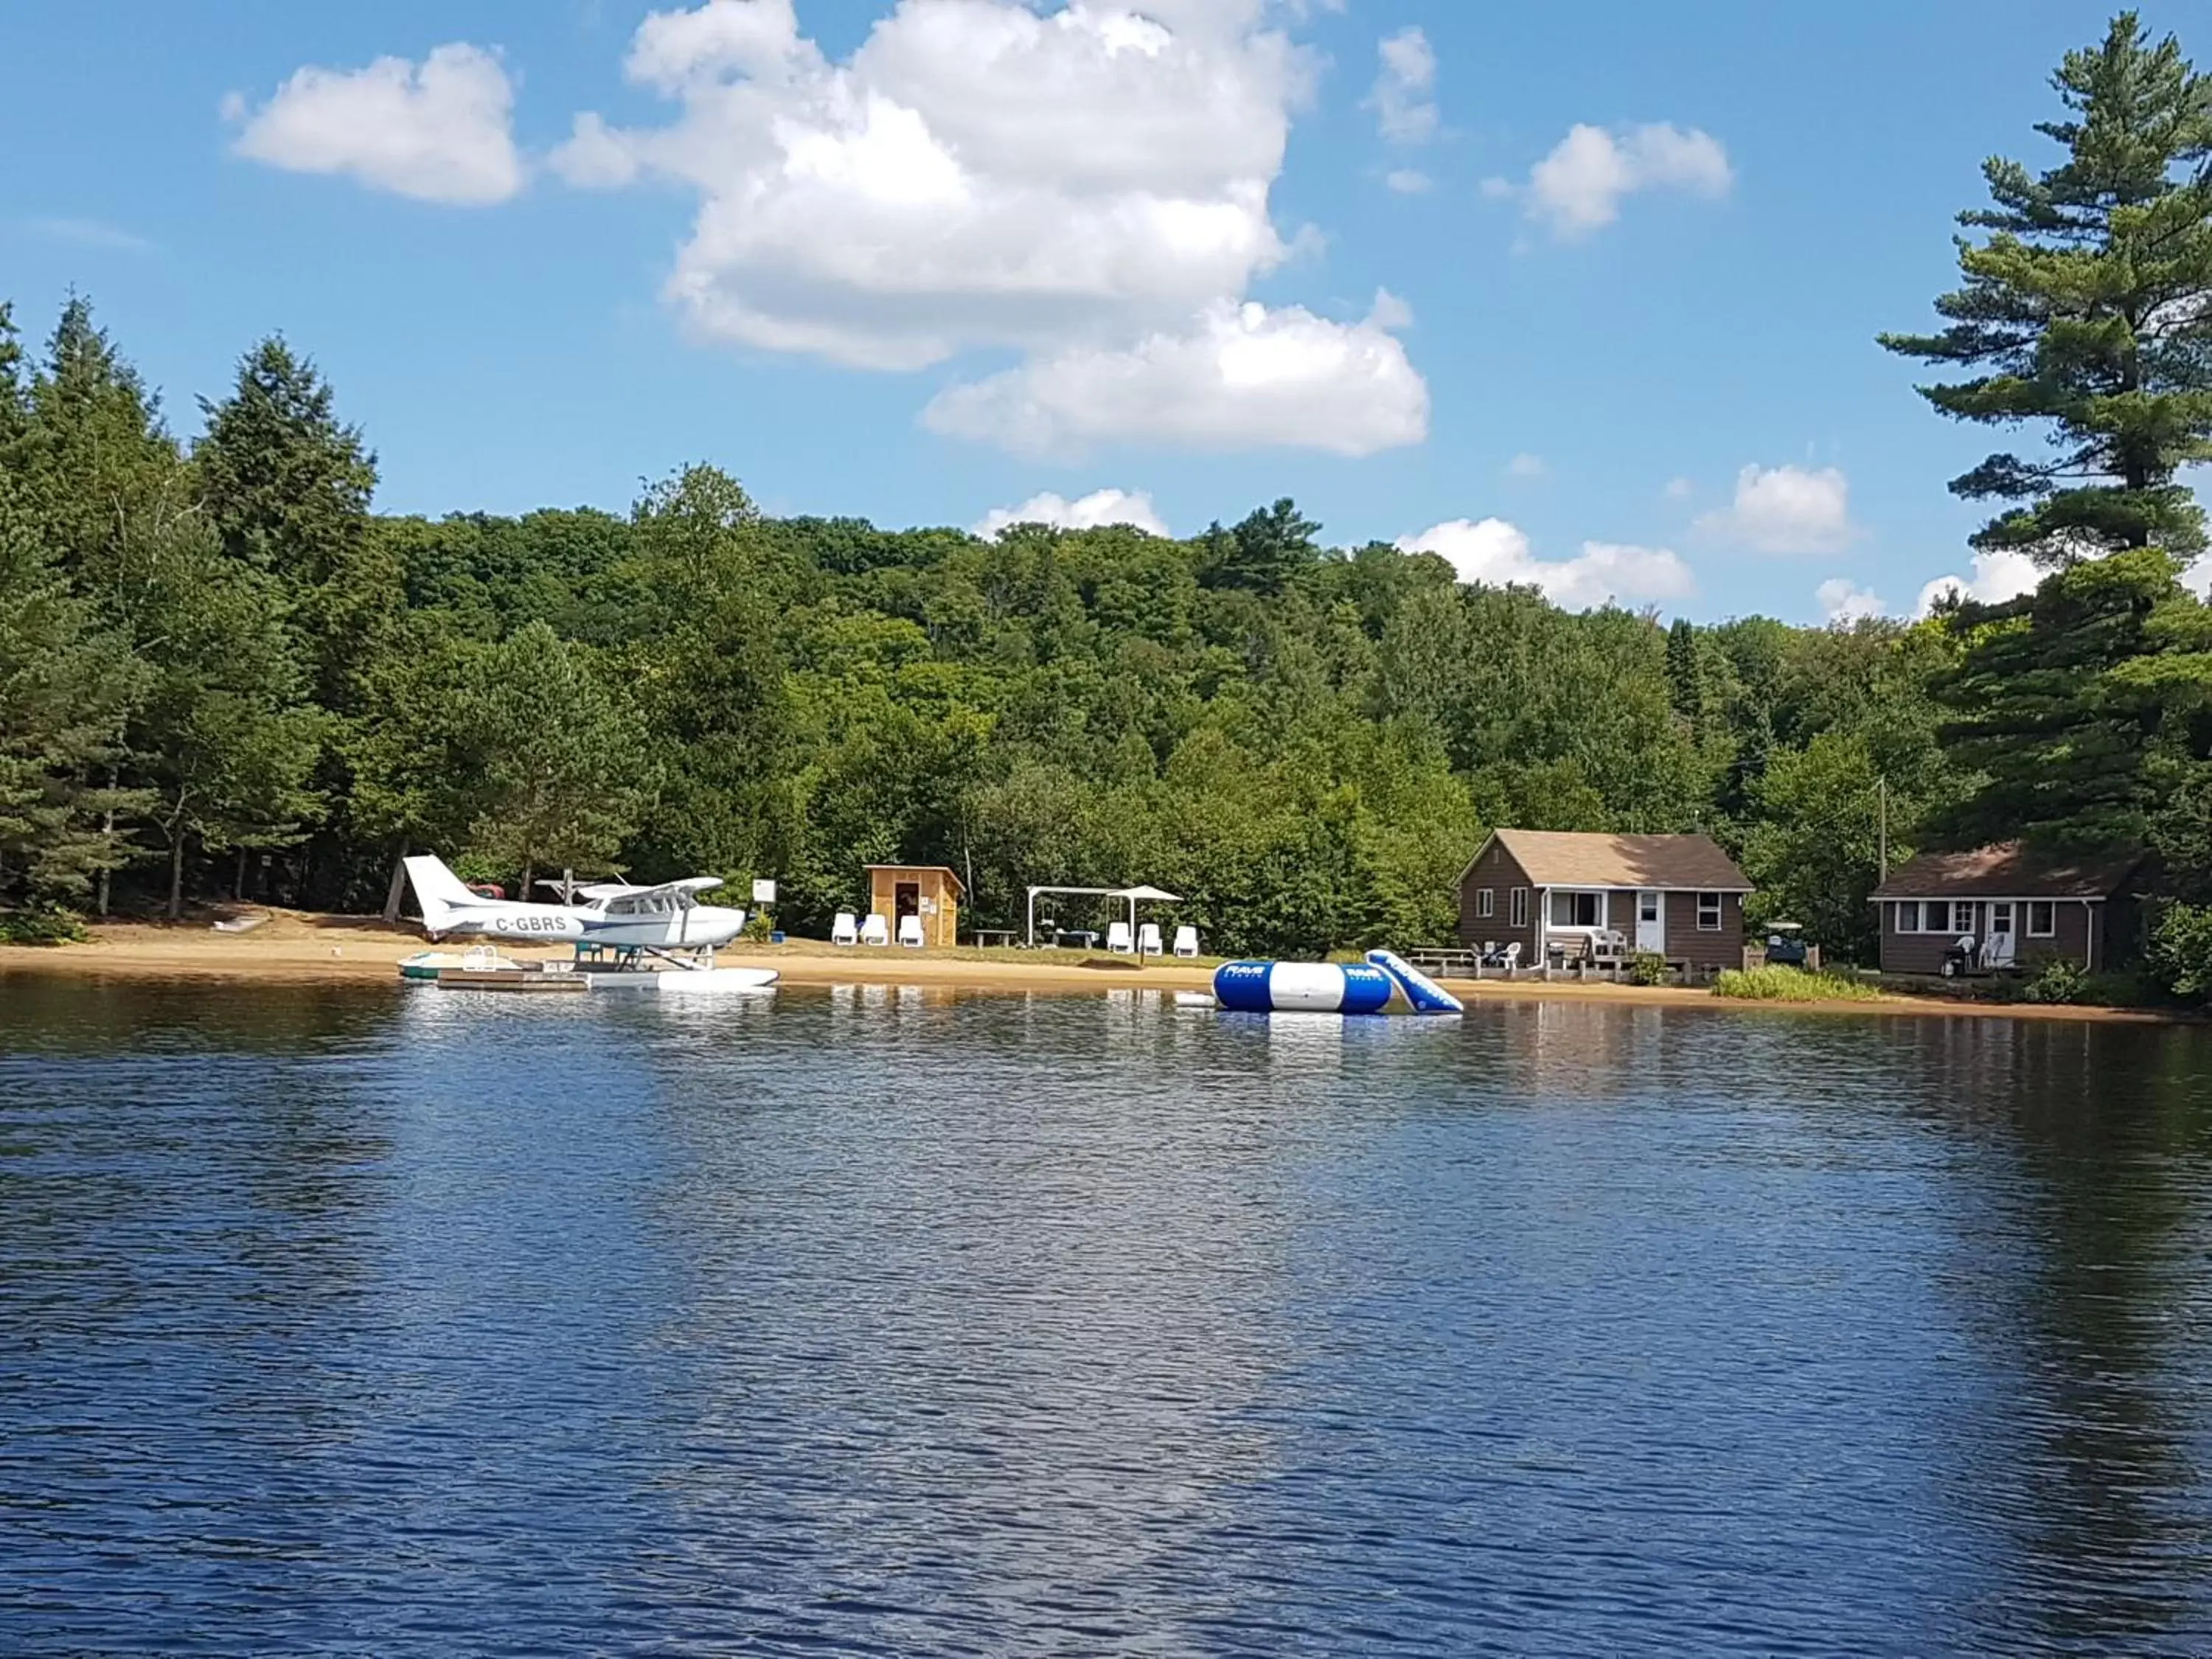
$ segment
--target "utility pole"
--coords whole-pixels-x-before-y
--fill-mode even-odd
[[[1886,775],[1878,779],[1879,824],[1878,839],[1878,881],[1886,881],[1887,865],[1887,793]]]

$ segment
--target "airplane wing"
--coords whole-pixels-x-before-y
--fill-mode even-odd
[[[725,885],[721,878],[702,876],[684,878],[662,884],[637,885],[617,884],[603,884],[579,887],[576,890],[579,896],[597,903],[617,898],[665,894],[673,896],[682,902],[698,893]]]

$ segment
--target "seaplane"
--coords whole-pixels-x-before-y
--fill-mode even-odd
[[[434,943],[447,935],[467,934],[523,943],[569,941],[580,946],[605,947],[632,965],[648,957],[673,969],[714,971],[714,951],[738,938],[747,920],[744,909],[699,903],[697,895],[723,885],[719,877],[693,877],[653,886],[599,882],[574,888],[574,902],[557,904],[483,897],[473,892],[435,855],[416,855],[403,860],[422,910],[422,925]],[[763,984],[776,977],[771,971],[743,970],[761,975]]]

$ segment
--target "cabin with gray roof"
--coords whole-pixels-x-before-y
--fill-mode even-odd
[[[1720,846],[1703,833],[1626,835],[1501,830],[1487,837],[1459,879],[1460,941],[1471,949],[1521,944],[1521,965],[1542,966],[1553,953],[1578,954],[1595,928],[1618,932],[1632,951],[1662,955],[1670,964],[1698,975],[1743,963],[1744,901],[1753,887]]]
[[[1880,912],[1881,966],[1885,972],[1936,975],[1961,938],[1974,939],[1976,963],[1997,959],[2024,967],[2057,957],[2094,971],[2127,966],[2137,954],[2138,915],[2132,887],[2145,855],[2139,852],[2117,852],[2098,856],[2057,856],[2014,841],[1963,851],[1923,853],[1893,872],[1870,894]],[[2009,940],[1995,951],[1986,948],[1997,940]]]

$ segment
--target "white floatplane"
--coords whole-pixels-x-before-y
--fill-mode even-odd
[[[434,941],[449,934],[473,934],[520,942],[571,942],[580,945],[610,947],[626,957],[653,957],[681,968],[711,968],[714,950],[737,939],[747,921],[744,910],[699,903],[696,895],[723,884],[718,877],[695,877],[656,885],[595,884],[575,889],[576,904],[554,904],[483,897],[472,892],[435,856],[418,855],[403,860],[421,907],[424,928]]]

